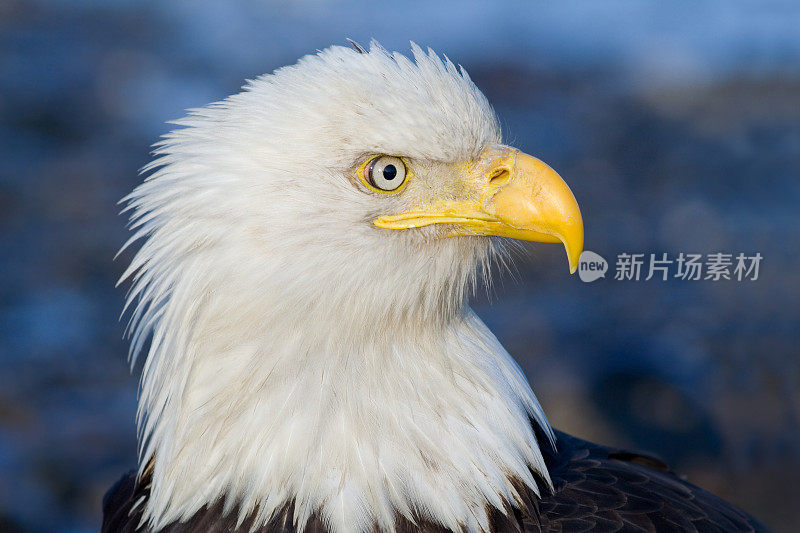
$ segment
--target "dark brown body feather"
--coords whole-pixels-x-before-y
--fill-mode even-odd
[[[520,484],[523,501],[520,507],[491,511],[490,516],[493,532],[668,532],[731,532],[764,531],[764,527],[747,514],[713,495],[678,478],[661,462],[646,456],[596,445],[556,431],[557,438],[556,451],[542,449],[554,486],[552,491],[545,490],[540,498]],[[104,500],[103,533],[150,533],[151,529],[140,525],[143,500],[148,494],[148,480],[137,483],[133,472],[125,476],[109,491]],[[223,502],[217,502],[204,508],[187,522],[171,524],[161,531],[168,533],[248,533],[252,531],[248,521],[236,529],[236,513],[222,515]],[[265,526],[254,531],[261,533],[280,533],[297,531],[292,522],[293,509],[290,503]],[[397,517],[397,531],[443,533],[450,531],[424,520],[418,520],[413,524],[401,516]],[[311,533],[322,533],[328,530],[318,517],[313,517],[302,530]]]

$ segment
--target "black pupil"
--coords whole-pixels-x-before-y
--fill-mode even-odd
[[[395,166],[390,164],[386,166],[383,170],[383,178],[389,181],[393,180],[397,175],[397,170]]]

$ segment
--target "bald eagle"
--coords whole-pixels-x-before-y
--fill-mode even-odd
[[[741,510],[680,479],[654,458],[585,442],[551,429],[520,368],[466,303],[472,287],[504,249],[500,237],[563,244],[573,273],[583,246],[582,218],[573,194],[560,176],[543,162],[503,144],[495,112],[462,68],[413,44],[413,59],[372,44],[369,49],[334,46],[248,83],[241,93],[189,113],[157,146],[146,180],[126,198],[134,240],[143,242],[122,278],[133,280],[126,306],[132,310],[131,359],[146,351],[138,410],[140,466],[111,488],[104,501],[103,532],[329,532],[406,531],[448,532],[533,531],[753,531],[761,527]]]

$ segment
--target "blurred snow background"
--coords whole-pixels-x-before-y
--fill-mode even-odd
[[[664,457],[691,480],[737,503],[780,531],[796,531],[800,518],[800,314],[800,2],[587,0],[479,2],[190,1],[4,0],[0,5],[0,531],[95,531],[99,527],[101,494],[136,461],[134,419],[137,377],[128,373],[119,315],[125,290],[113,287],[131,254],[111,260],[127,235],[116,202],[138,182],[137,170],[148,161],[149,145],[170,128],[164,121],[236,91],[244,81],[349,37],[366,44],[374,36],[387,48],[408,52],[410,40],[431,47],[464,65],[498,110],[508,142],[551,163],[571,185],[585,214],[586,247],[613,261],[617,253],[760,252],[764,258],[758,282],[615,281],[610,277],[588,285],[567,274],[562,250],[554,246],[527,246],[514,275],[502,275],[490,293],[478,295],[474,306],[524,368],[554,425],[589,439],[648,450]]]

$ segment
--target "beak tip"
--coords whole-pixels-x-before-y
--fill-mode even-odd
[[[574,247],[569,246],[568,241],[565,240],[564,243],[568,259],[569,267],[570,274],[574,274],[577,270],[579,265],[580,257],[582,253],[583,249],[582,242],[582,238],[580,246]]]

